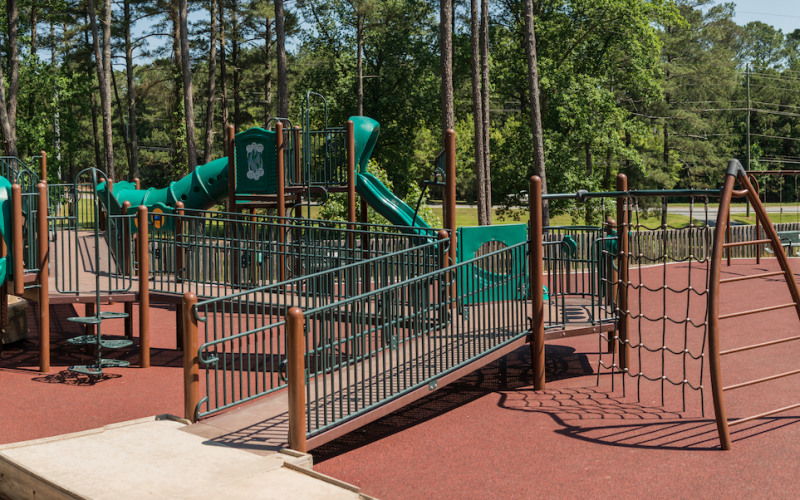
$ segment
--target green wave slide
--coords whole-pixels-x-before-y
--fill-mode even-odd
[[[414,234],[431,235],[430,226],[420,217],[415,215],[415,211],[387,188],[381,181],[367,171],[369,160],[376,144],[380,126],[378,122],[371,118],[360,116],[354,116],[349,118],[354,124],[354,137],[356,158],[358,171],[356,177],[356,191],[380,214],[393,224],[405,227],[404,231]]]

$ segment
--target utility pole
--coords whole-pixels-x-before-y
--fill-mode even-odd
[[[751,154],[750,133],[751,111],[750,82],[750,78],[749,63],[746,67],[746,85],[747,107],[746,137],[746,171],[750,172],[751,166]],[[746,217],[750,217],[750,203],[746,201]]]

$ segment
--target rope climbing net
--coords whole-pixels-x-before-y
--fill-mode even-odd
[[[598,385],[602,374],[610,374],[613,391],[620,373],[623,392],[629,392],[629,381],[634,382],[637,399],[641,400],[643,384],[652,383],[659,385],[662,406],[678,397],[683,412],[687,407],[687,395],[698,394],[703,409],[703,375],[708,326],[707,301],[713,226],[709,217],[710,198],[719,192],[689,191],[631,192],[617,197],[619,216],[614,228],[609,227],[607,233],[616,235],[615,244],[603,246],[604,260],[617,263],[618,271],[607,272],[601,278],[606,289],[615,289],[613,306],[619,327],[613,331],[599,333]]]

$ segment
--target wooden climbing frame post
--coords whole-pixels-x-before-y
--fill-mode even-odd
[[[183,330],[183,357],[184,379],[184,417],[193,422],[197,420],[197,408],[200,399],[199,390],[199,369],[198,346],[198,326],[194,311],[194,305],[198,302],[195,293],[189,292],[183,296],[182,308],[184,313]]]
[[[302,310],[296,307],[291,307],[286,315],[288,378],[289,419],[289,447],[294,450],[305,453],[307,449],[306,437],[305,386],[305,351],[304,318]]]
[[[544,319],[543,299],[544,275],[543,232],[542,207],[542,180],[538,175],[530,178],[529,197],[530,219],[530,260],[529,264],[530,276],[530,291],[532,302],[532,326],[531,349],[533,366],[534,390],[545,390]]]
[[[48,210],[48,195],[46,183],[40,182],[37,186],[38,201],[37,208],[37,224],[38,228],[37,243],[37,261],[39,269],[39,346],[40,372],[50,372],[50,328],[49,305],[49,236],[47,216]]]

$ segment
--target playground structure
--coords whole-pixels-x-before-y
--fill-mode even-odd
[[[611,193],[542,194],[539,180],[532,178],[530,194],[531,227],[455,228],[455,135],[449,131],[437,163],[444,164],[445,230],[433,229],[368,173],[367,164],[378,135],[377,121],[354,116],[343,129],[323,131],[319,142],[308,129],[284,128],[285,119],[275,121],[275,131],[259,129],[228,135],[230,156],[203,166],[164,189],[141,190],[137,183],[103,181],[101,172],[88,168],[71,184],[46,184],[21,162],[7,161],[10,197],[3,204],[4,265],[14,293],[38,302],[40,370],[49,371],[49,303],[84,303],[87,314],[72,320],[86,325],[86,332],[71,343],[92,346],[95,358],[71,369],[90,377],[124,364],[108,353],[134,346],[132,304],[139,303],[139,366],[149,366],[148,307],[154,302],[177,303],[178,344],[184,352],[185,417],[194,421],[261,397],[283,398],[290,423],[289,446],[301,451],[316,447],[408,403],[528,343],[534,352],[534,388],[544,389],[544,341],[572,335],[597,334],[606,353],[597,372],[623,373],[622,380],[649,381],[678,388],[684,399],[687,391],[703,394],[704,359],[709,359],[715,408],[723,448],[730,448],[720,369],[719,320],[794,306],[800,315],[800,300],[780,239],[738,161],[729,168],[723,190],[631,191],[622,175]],[[739,313],[718,314],[720,269],[723,253],[770,246],[781,268],[753,278],[785,277],[793,302]],[[599,201],[602,226],[542,227],[543,200]],[[340,223],[285,216],[308,205],[311,192],[348,192],[348,222]],[[758,214],[759,234],[738,238],[727,223],[731,196],[746,196]],[[643,217],[654,210],[666,213],[674,199],[689,201],[689,221],[684,227],[648,226]],[[397,226],[379,226],[356,221],[356,193]],[[103,320],[124,318],[125,335],[109,335],[101,330]],[[332,182],[322,182],[311,158],[320,158]],[[669,373],[665,356],[680,357],[681,374]],[[100,310],[108,302],[124,302],[125,314]],[[709,206],[720,205],[713,232]],[[208,210],[226,198],[227,212]],[[277,215],[258,214],[257,208],[275,209]],[[46,180],[46,158],[40,158],[42,178]],[[659,306],[655,311],[646,295],[656,296]],[[314,143],[330,150],[315,156]],[[266,187],[252,183],[264,177]]]

